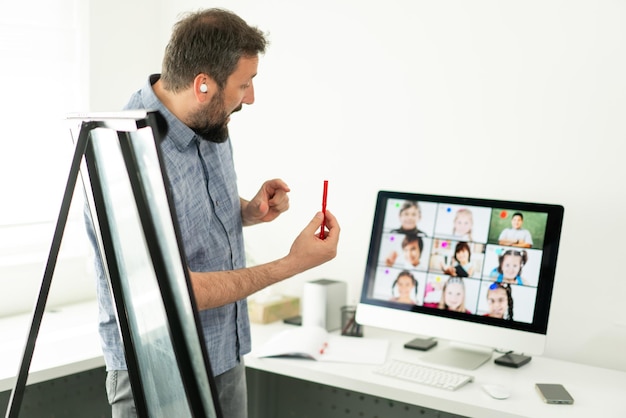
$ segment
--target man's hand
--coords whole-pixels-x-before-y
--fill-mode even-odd
[[[248,201],[241,199],[241,214],[244,227],[262,222],[269,222],[275,219],[289,208],[289,200],[288,193],[290,189],[285,182],[279,179],[275,179],[264,182],[259,191],[252,200]]]
[[[325,214],[318,212],[293,243],[289,253],[285,258],[289,262],[290,270],[289,275],[297,274],[314,267],[316,267],[336,257],[340,231],[339,225],[333,214],[327,210],[326,213],[326,224],[328,231],[323,240],[317,232],[320,227]]]

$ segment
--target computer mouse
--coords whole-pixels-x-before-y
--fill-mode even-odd
[[[500,385],[494,384],[483,384],[482,388],[488,395],[495,399],[507,399],[510,395],[510,391],[506,388]]]

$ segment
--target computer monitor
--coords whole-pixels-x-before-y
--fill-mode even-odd
[[[558,205],[449,196],[440,196],[391,191],[379,191],[377,199],[365,275],[356,320],[361,324],[450,340],[450,350],[438,350],[421,357],[425,360],[473,370],[490,359],[494,350],[537,356],[544,351],[564,209]]]

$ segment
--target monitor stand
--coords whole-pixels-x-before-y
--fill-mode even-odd
[[[469,346],[451,342],[449,347],[426,354],[421,357],[422,361],[439,364],[446,366],[470,370],[474,370],[491,359],[493,350],[482,347]]]

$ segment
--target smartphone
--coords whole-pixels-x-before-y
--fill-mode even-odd
[[[534,386],[545,403],[550,404],[573,404],[574,400],[564,387],[560,384],[550,384],[538,383]]]
[[[426,351],[433,347],[437,345],[437,340],[433,338],[416,338],[404,344],[404,348],[414,349],[422,351]]]

